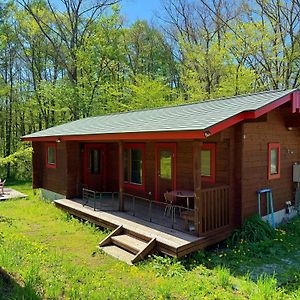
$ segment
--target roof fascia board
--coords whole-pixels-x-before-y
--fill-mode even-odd
[[[183,139],[187,140],[192,139],[201,139],[205,138],[204,131],[198,130],[196,131],[185,131],[163,132],[152,132],[130,133],[103,134],[89,135],[78,135],[62,136],[40,137],[35,137],[21,138],[22,141],[58,141],[56,140],[65,141],[124,141],[129,140],[133,141],[154,140],[168,140],[179,139],[183,140]]]
[[[242,121],[249,119],[255,119],[263,115],[284,104],[292,100],[295,93],[300,94],[300,91],[296,91],[289,94],[282,97],[282,98],[278,99],[271,103],[256,110],[242,112],[213,126],[205,130],[209,131],[212,135],[217,133]]]

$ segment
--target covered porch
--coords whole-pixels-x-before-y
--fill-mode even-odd
[[[233,228],[234,221],[232,217],[234,181],[234,152],[232,131],[228,130],[224,133],[215,135],[207,138],[205,142],[199,140],[155,141],[144,141],[132,142],[128,141],[108,142],[78,142],[82,158],[81,169],[77,175],[78,184],[76,190],[69,190],[68,198],[84,203],[97,211],[119,211],[148,222],[160,225],[196,236],[201,237],[212,235],[216,232],[227,231]],[[172,203],[166,201],[164,193],[171,192],[174,197]],[[191,195],[187,201],[181,195],[183,190]]]

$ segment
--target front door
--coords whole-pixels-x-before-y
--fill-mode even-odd
[[[175,190],[176,186],[176,143],[164,143],[162,144],[157,144],[156,147],[156,201],[163,201],[164,199],[163,194],[167,191]]]
[[[84,153],[83,172],[84,172],[83,176],[84,186],[89,189],[96,191],[105,191],[106,187],[106,144],[84,144]]]

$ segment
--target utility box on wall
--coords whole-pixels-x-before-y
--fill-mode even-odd
[[[300,180],[300,164],[294,164],[293,167],[293,182],[298,182],[299,184]]]

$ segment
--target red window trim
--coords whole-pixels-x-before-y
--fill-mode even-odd
[[[142,151],[142,184],[137,184],[129,182],[125,182],[124,180],[124,187],[126,187],[132,189],[145,191],[146,172],[145,163],[145,144],[141,143],[128,143],[124,144],[124,149],[141,149]],[[124,155],[123,153],[123,157],[124,159]]]
[[[202,181],[205,182],[214,184],[216,180],[216,144],[210,143],[206,143],[202,144],[201,150],[210,150],[211,154],[211,160],[210,164],[211,174],[210,176],[201,176]]]
[[[46,167],[49,168],[56,168],[57,162],[57,144],[55,143],[46,143],[45,151],[46,163]],[[54,164],[49,164],[48,161],[48,151],[49,147],[53,147],[54,148],[54,152],[55,162]]]
[[[280,159],[280,143],[269,143],[268,146],[268,180],[276,179],[280,178]],[[277,165],[278,169],[278,173],[276,174],[271,174],[271,161],[270,163],[271,155],[271,151],[272,149],[276,149],[278,150]]]

